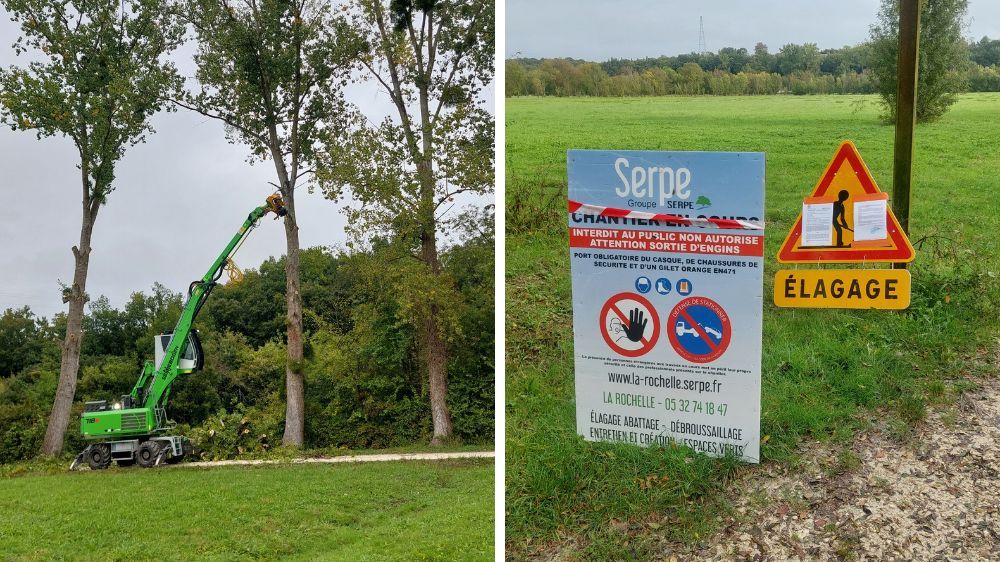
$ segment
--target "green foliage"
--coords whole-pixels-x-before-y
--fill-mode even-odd
[[[449,402],[456,436],[467,441],[492,440],[494,433],[494,411],[495,367],[493,359],[494,325],[494,238],[491,228],[461,245],[450,249],[444,257],[446,270],[452,275],[462,296],[462,309],[458,316],[458,329],[449,346]]]
[[[806,43],[802,45],[792,44],[786,44],[780,49],[775,58],[778,72],[783,75],[789,75],[795,72],[810,72],[815,73],[819,71],[820,67],[819,51],[816,43]]]
[[[173,328],[178,318],[182,306],[181,295],[170,291],[156,282],[149,295],[139,292],[133,293],[123,309],[119,310],[112,307],[108,299],[102,296],[89,303],[89,313],[84,320],[84,329],[87,335],[83,340],[82,353],[90,356],[107,355],[118,355],[134,357],[143,357],[148,353],[149,345],[154,335],[162,333]]]
[[[285,339],[285,313],[287,304],[285,297],[285,276],[286,258],[268,258],[257,270],[245,271],[246,278],[241,283],[230,283],[217,289],[205,306],[206,313],[215,329],[235,331],[247,335],[250,344],[256,347],[276,338]],[[342,266],[344,259],[332,257],[328,250],[318,247],[302,250],[299,256],[301,275],[300,283],[304,312],[304,328],[307,335],[325,326],[347,332],[351,325],[351,312],[356,296],[350,292],[356,282],[356,272]]]
[[[363,246],[378,240],[397,245],[399,254],[406,255],[453,226],[441,218],[461,192],[488,194],[493,188],[493,138],[494,120],[480,94],[493,77],[493,9],[481,2],[415,2],[422,15],[415,16],[411,2],[391,2],[395,25],[409,26],[409,32],[423,38],[411,42],[403,31],[386,31],[385,1],[363,0],[354,3],[343,29],[350,31],[349,43],[365,46],[358,67],[366,78],[383,86],[399,113],[396,118],[354,115],[349,129],[331,132],[325,140],[325,154],[317,175],[326,196],[337,202],[349,192],[361,206],[345,208],[354,242]],[[412,269],[411,283],[418,284],[423,273]],[[438,264],[424,258],[424,267],[436,270]],[[437,279],[439,293],[448,287]],[[420,107],[413,107],[413,100],[421,100]]]
[[[308,439],[318,447],[342,446],[384,448],[428,439],[430,432],[430,412],[425,390],[414,359],[412,334],[403,326],[383,321],[391,316],[391,303],[359,307],[356,327],[349,335],[340,337],[324,334],[312,341],[315,359],[307,368],[307,413],[306,430]]]
[[[1000,64],[988,67],[972,66],[968,75],[968,90],[971,92],[993,92],[1000,91]]]
[[[0,69],[0,120],[14,130],[35,130],[39,138],[58,135],[70,137],[80,151],[85,189],[91,198],[100,204],[113,188],[115,162],[122,156],[126,147],[143,141],[146,134],[152,131],[148,118],[165,107],[166,97],[181,86],[173,64],[161,58],[179,45],[184,30],[174,19],[166,4],[157,0],[97,1],[3,0],[4,7],[20,25],[23,33],[13,46],[18,55],[35,49],[45,55],[23,68]]]
[[[51,398],[55,392],[58,361],[51,370],[34,367],[5,379],[0,379],[0,464],[28,458],[36,454],[44,436],[47,420],[47,413],[51,405]]]
[[[213,460],[233,458],[245,455],[258,456],[269,451],[273,446],[280,444],[280,435],[284,425],[284,408],[281,402],[274,401],[264,408],[239,406],[232,412],[221,411],[210,417],[197,427],[189,431],[186,435],[197,444],[202,460]]]
[[[978,65],[983,67],[1000,66],[1000,39],[996,39],[992,40],[985,36],[977,42],[974,41],[970,43],[970,59]]]
[[[834,55],[804,55],[802,46],[786,46],[788,62],[783,62],[785,73],[779,73],[775,63],[768,63],[769,70],[758,70],[754,64],[746,64],[737,72],[712,66],[704,67],[691,59],[676,67],[659,59],[645,59],[622,66],[561,59],[545,59],[537,63],[530,59],[515,59],[506,61],[507,83],[505,94],[509,97],[529,95],[536,96],[600,96],[604,97],[682,95],[755,95],[789,93],[797,95],[839,93],[872,93],[874,89],[868,72],[841,60],[827,63],[828,70],[821,69]],[[607,67],[615,69],[613,75],[605,71]],[[817,69],[816,60],[823,61]],[[804,56],[810,62],[800,62]]]
[[[277,159],[283,168],[289,161],[288,186],[280,186],[283,191],[294,187],[299,172],[298,163],[311,161],[321,123],[332,126],[344,104],[339,87],[345,83],[344,66],[353,49],[338,40],[338,29],[329,3],[313,0],[300,1],[280,0],[234,4],[223,0],[181,0],[183,15],[194,28],[198,46],[195,90],[184,97],[183,105],[226,122],[227,139],[250,146],[254,159]]]
[[[8,376],[40,361],[43,348],[47,340],[53,339],[56,335],[47,330],[48,323],[43,319],[36,318],[27,306],[19,309],[6,309],[0,317],[0,377]]]
[[[968,0],[921,0],[918,57],[918,78],[916,112],[918,122],[929,122],[940,118],[957,101],[956,94],[966,88],[966,72],[969,65],[969,47],[961,34],[968,5]],[[872,25],[870,33],[873,79],[883,105],[883,119],[889,122],[895,121],[896,104],[899,10],[899,0],[882,0],[876,23]]]

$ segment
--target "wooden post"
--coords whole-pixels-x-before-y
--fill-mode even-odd
[[[920,0],[900,0],[899,39],[897,65],[897,85],[892,207],[904,233],[909,234],[910,193],[912,174],[913,136],[916,119],[917,72],[919,35]],[[907,263],[893,264],[894,268],[906,269]]]

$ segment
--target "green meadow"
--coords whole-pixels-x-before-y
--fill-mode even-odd
[[[841,140],[853,140],[882,190],[891,192],[893,127],[880,123],[874,96],[803,96],[612,98],[508,98],[506,106],[506,304],[507,534],[509,558],[559,553],[569,559],[624,559],[654,555],[663,543],[695,543],[711,535],[717,516],[726,512],[731,479],[745,468],[729,460],[711,459],[682,448],[642,449],[624,445],[586,443],[575,434],[571,295],[566,220],[566,149],[757,151],[766,152],[766,209],[762,407],[762,462],[794,470],[800,445],[812,439],[840,449],[858,432],[878,422],[904,442],[930,406],[946,404],[982,376],[994,376],[999,334],[1000,282],[1000,94],[967,94],[938,122],[917,127],[909,236],[918,253],[912,265],[912,305],[904,312],[775,308],[771,293],[778,248]],[[845,447],[833,472],[851,470],[857,464]]]
[[[493,459],[484,460],[381,462],[347,465],[275,465],[254,467],[127,469],[37,474],[0,479],[0,561],[65,560],[249,560],[480,561],[493,559]]]

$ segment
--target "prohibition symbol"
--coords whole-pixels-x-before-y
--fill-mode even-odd
[[[657,312],[650,302],[639,294],[628,292],[613,295],[604,305],[600,313],[601,331],[604,340],[613,351],[627,357],[637,357],[645,354],[653,348],[659,336],[660,322]]]
[[[695,363],[708,363],[722,356],[730,344],[732,330],[729,317],[722,307],[713,300],[703,297],[689,297],[679,302],[672,310],[667,319],[666,326],[670,343],[673,348],[682,358]]]

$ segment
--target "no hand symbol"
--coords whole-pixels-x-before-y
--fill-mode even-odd
[[[713,361],[723,355],[731,340],[732,330],[729,317],[719,304],[712,300],[704,297],[689,297],[679,302],[669,314],[666,325],[671,346],[682,358],[695,363],[707,363]]]
[[[613,296],[603,305],[599,318],[601,323],[601,333],[605,341],[612,350],[621,355],[629,357],[638,357],[650,351],[654,346],[659,336],[660,328],[660,321],[655,309],[650,302],[639,294],[628,292],[624,292]]]

